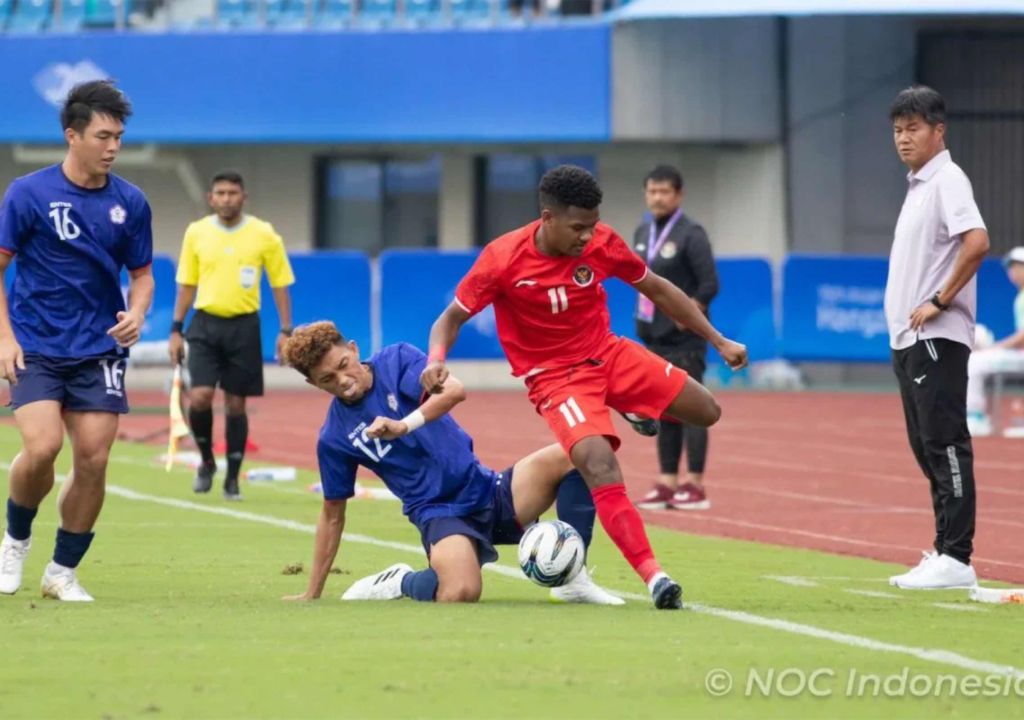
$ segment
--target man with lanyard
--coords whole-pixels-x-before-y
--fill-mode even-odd
[[[644,178],[645,200],[653,219],[638,226],[634,236],[634,248],[652,270],[667,279],[696,301],[705,314],[718,291],[718,279],[710,243],[704,228],[683,214],[681,206],[684,195],[683,178],[675,167],[663,165],[655,168]],[[708,441],[708,428],[665,421],[661,425],[657,440],[660,473],[659,482],[636,504],[643,509],[677,509],[699,510],[711,508],[704,486],[704,471]],[[673,320],[656,308],[647,297],[640,295],[637,313],[637,334],[650,350],[685,371],[698,382],[702,382],[706,364],[707,341],[692,331],[680,328]],[[686,481],[680,484],[679,467],[685,443],[687,458]]]

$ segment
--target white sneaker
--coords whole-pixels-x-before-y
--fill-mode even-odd
[[[403,577],[414,570],[408,565],[403,563],[397,563],[376,574],[358,580],[341,596],[341,600],[391,600],[403,597],[401,588]]]
[[[907,572],[899,575],[889,577],[889,585],[896,587],[900,587],[900,583],[908,579],[914,575],[920,572],[930,563],[938,557],[938,553],[931,551],[922,551],[922,558],[918,565],[911,569]]]
[[[968,414],[967,421],[968,431],[972,437],[987,437],[993,435],[993,429],[991,421],[988,415],[983,412],[972,412]]]
[[[42,577],[41,586],[42,593],[44,597],[67,602],[93,602],[93,598],[79,583],[74,569],[61,566],[51,561],[47,566]]]
[[[24,564],[31,546],[31,538],[21,541],[13,539],[5,532],[4,537],[0,545],[0,593],[7,594],[14,594],[20,588],[21,584]]]
[[[565,585],[551,589],[550,594],[552,599],[562,602],[607,605],[624,605],[625,601],[595,584],[587,567],[583,567],[575,578]]]
[[[902,578],[896,586],[902,589],[967,589],[977,586],[977,578],[974,568],[947,555],[939,555],[918,572],[907,577]]]

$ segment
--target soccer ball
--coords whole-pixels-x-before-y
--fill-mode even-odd
[[[526,530],[518,545],[518,557],[520,566],[524,574],[536,584],[546,587],[557,587],[569,583],[579,574],[585,563],[585,548],[581,535],[570,525],[562,521],[555,520],[535,523]]]

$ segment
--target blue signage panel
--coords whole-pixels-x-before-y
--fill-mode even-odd
[[[174,143],[357,142],[602,141],[610,138],[610,28],[603,24],[525,28],[358,32],[246,33],[193,32],[186,34],[110,33],[97,32],[74,35],[4,36],[0,46],[4,102],[12,111],[0,114],[0,142],[62,143],[57,108],[72,85],[105,76],[117,79],[136,107],[125,141]]]

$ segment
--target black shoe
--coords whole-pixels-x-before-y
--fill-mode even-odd
[[[658,420],[643,417],[634,413],[620,413],[624,419],[628,421],[634,430],[638,434],[649,437],[653,437],[657,435],[660,429],[660,424]]]
[[[197,469],[193,482],[193,491],[196,493],[205,493],[209,492],[212,486],[213,478],[217,469],[216,464],[210,464],[202,463]]]
[[[229,477],[225,479],[223,493],[224,499],[230,501],[240,501],[241,499],[238,477],[233,478]]]
[[[657,609],[682,609],[682,590],[681,586],[670,578],[666,576],[658,580],[652,592],[652,598]]]

